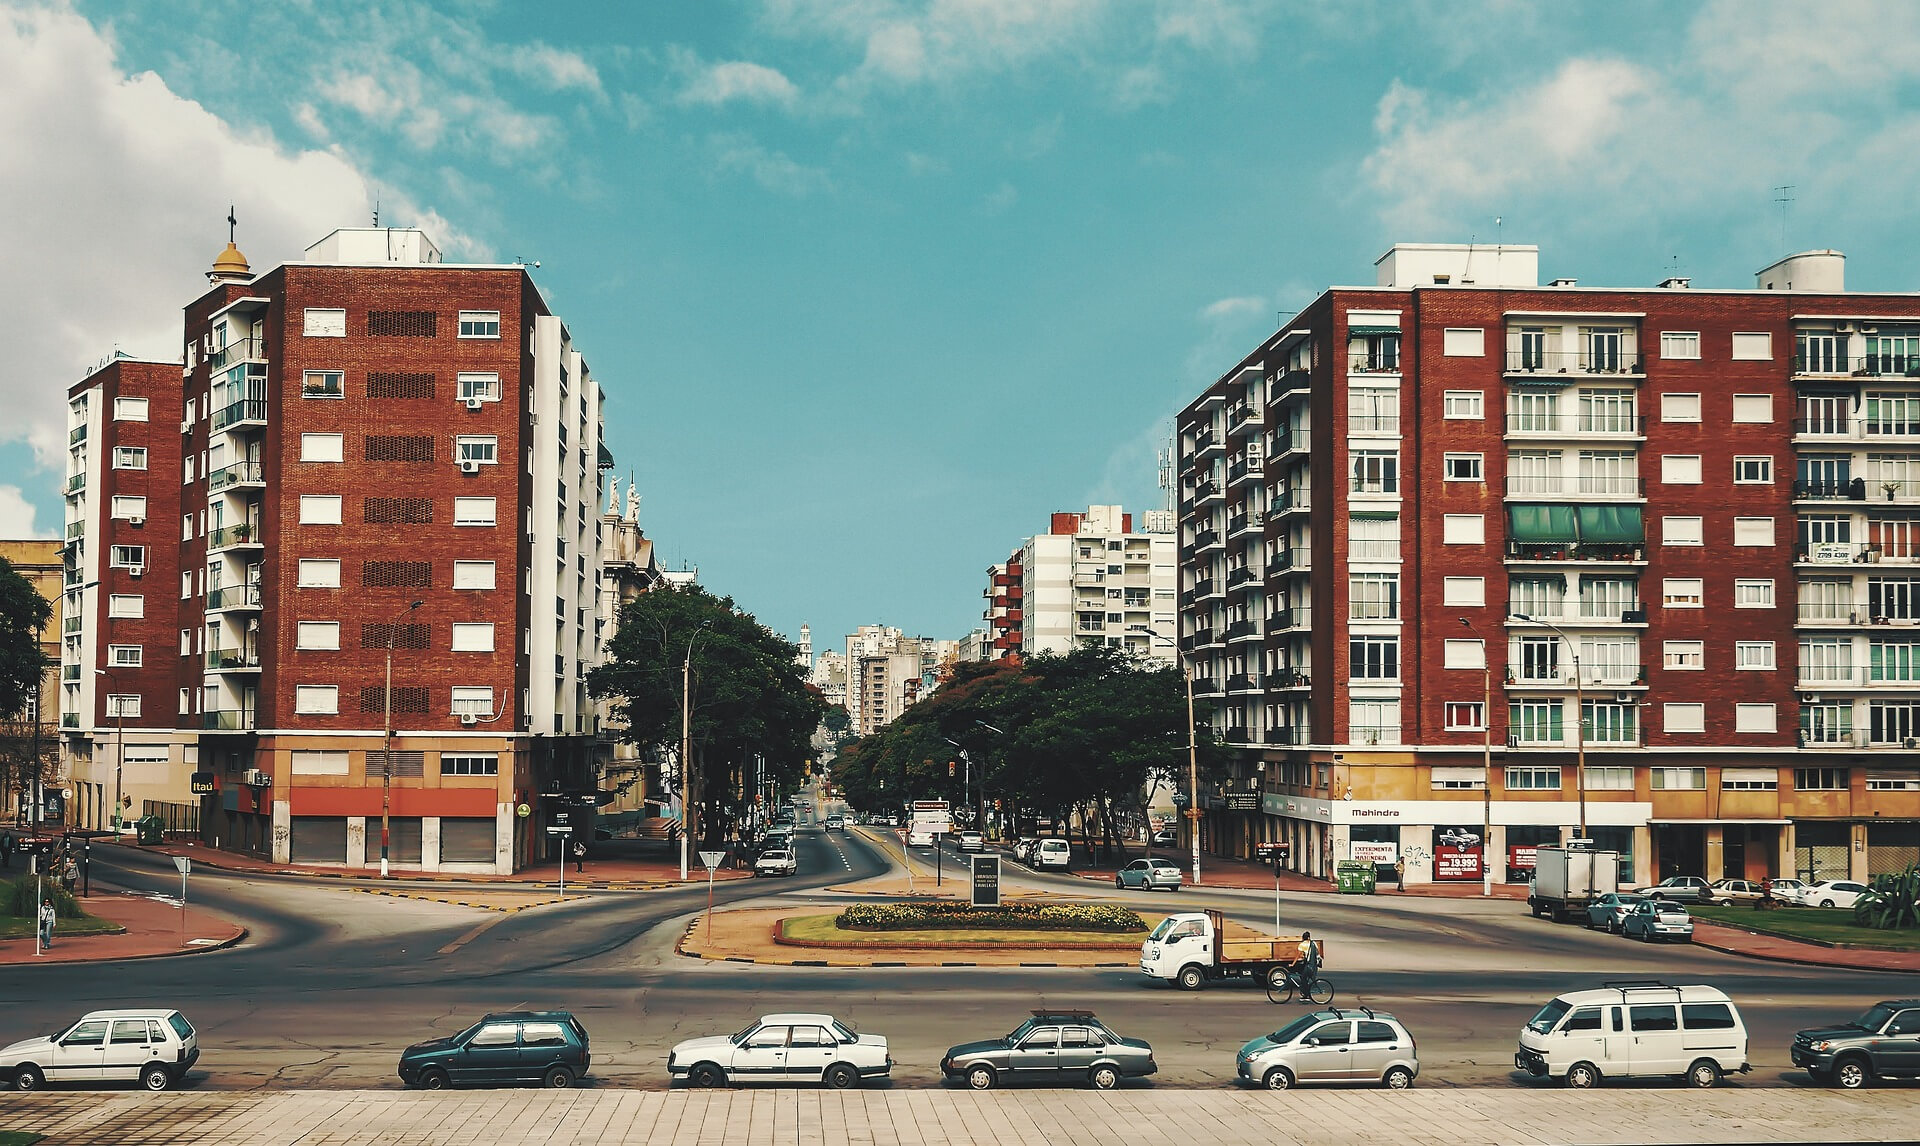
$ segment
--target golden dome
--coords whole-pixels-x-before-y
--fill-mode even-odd
[[[230,241],[222,252],[216,257],[208,274],[209,279],[216,282],[250,278],[250,266],[246,258],[238,249],[234,242]]]

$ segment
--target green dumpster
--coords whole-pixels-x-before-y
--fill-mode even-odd
[[[1336,883],[1338,892],[1345,894],[1373,894],[1375,890],[1376,876],[1374,865],[1366,862],[1352,861],[1343,861],[1338,864],[1336,870]]]
[[[157,816],[150,815],[139,818],[136,822],[137,838],[139,844],[159,844],[163,842],[163,821]]]

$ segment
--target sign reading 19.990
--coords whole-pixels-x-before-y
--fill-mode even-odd
[[[976,856],[971,857],[972,869],[972,891],[971,904],[976,907],[1000,905],[1000,862],[998,856]]]

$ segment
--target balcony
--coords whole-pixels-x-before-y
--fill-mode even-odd
[[[1266,679],[1266,685],[1271,690],[1311,689],[1310,674],[1297,668],[1283,668],[1270,673]]]
[[[263,361],[266,357],[265,339],[243,338],[231,342],[226,346],[211,353],[207,359],[209,371],[218,372],[235,363],[246,361]]]
[[[1397,375],[1402,372],[1399,354],[1369,353],[1349,355],[1347,366],[1349,375],[1362,374],[1374,374]]]
[[[1258,458],[1243,458],[1229,464],[1227,481],[1230,487],[1250,478],[1259,478],[1263,473],[1262,461]]]
[[[1258,691],[1260,686],[1258,680],[1249,674],[1234,674],[1228,676],[1225,685],[1226,691],[1230,693]]]
[[[215,471],[209,475],[209,491],[216,492],[231,487],[264,487],[265,483],[263,466],[257,462],[240,462]]]
[[[1235,640],[1253,637],[1260,635],[1258,624],[1251,619],[1233,621],[1225,629],[1225,639],[1230,642]]]
[[[1542,627],[1549,622],[1560,626],[1578,628],[1611,627],[1621,625],[1643,627],[1649,623],[1647,610],[1637,607],[1618,611],[1609,610],[1601,612],[1582,611],[1570,614],[1525,612],[1525,620],[1518,611],[1510,613],[1506,623],[1509,628]]]
[[[1274,378],[1271,388],[1273,392],[1267,395],[1267,406],[1276,406],[1294,399],[1306,397],[1313,389],[1313,376],[1304,370],[1287,369],[1281,371],[1278,377]]]
[[[1217,582],[1211,579],[1197,582],[1192,591],[1194,600],[1199,601],[1223,594],[1223,587]]]
[[[1220,686],[1210,678],[1195,678],[1192,680],[1191,691],[1196,697],[1213,695],[1220,691]]]
[[[1826,502],[1834,501],[1910,503],[1920,499],[1920,479],[1868,479],[1855,477],[1847,480],[1796,480],[1792,486],[1792,495],[1797,501]]]
[[[1268,577],[1304,573],[1311,570],[1311,550],[1304,547],[1296,547],[1279,552],[1269,562],[1266,569]]]
[[[228,549],[247,547],[265,548],[252,524],[240,524],[216,529],[209,532],[206,540],[208,554]]]
[[[1647,665],[1583,665],[1580,670],[1584,678],[1581,689],[1639,688],[1648,684]],[[1538,688],[1572,689],[1574,685],[1573,668],[1569,665],[1559,665],[1544,670],[1518,671],[1508,668],[1505,685],[1515,689]]]
[[[1252,734],[1247,726],[1237,725],[1224,729],[1221,734],[1223,741],[1230,745],[1241,746],[1251,746],[1255,744]]]
[[[1221,485],[1209,476],[1197,482],[1188,497],[1189,504],[1196,506],[1223,496],[1224,491]]]
[[[87,478],[85,471],[68,476],[65,488],[67,495],[76,495],[85,489]]]
[[[1104,585],[1106,577],[1106,571],[1102,568],[1083,570],[1074,572],[1072,576],[1072,583],[1077,586],[1099,586]]]
[[[1347,420],[1347,431],[1349,435],[1363,436],[1372,435],[1396,436],[1400,433],[1401,420],[1398,414],[1373,414],[1371,415],[1350,415]]]
[[[1907,691],[1920,690],[1920,676],[1910,676],[1903,678],[1890,678],[1864,665],[1823,666],[1811,668],[1803,665],[1796,674],[1796,689],[1814,691],[1826,689],[1858,688],[1883,689]]]
[[[1842,352],[1810,354],[1800,353],[1794,355],[1792,361],[1792,371],[1795,376],[1848,377],[1852,375],[1847,354]]]
[[[1602,413],[1574,414],[1507,412],[1504,423],[1505,436],[1511,438],[1567,438],[1620,440],[1644,438],[1648,418],[1639,415]]]
[[[1270,460],[1278,460],[1294,454],[1305,454],[1311,450],[1311,431],[1302,429],[1295,429],[1284,431],[1276,431],[1273,436],[1273,447],[1270,453]]]
[[[1818,627],[1873,626],[1888,626],[1896,628],[1911,628],[1920,625],[1920,617],[1909,615],[1899,616],[1877,611],[1884,607],[1865,601],[1800,602],[1796,608],[1796,622],[1803,626]]]
[[[258,610],[261,606],[261,589],[258,583],[241,585],[207,590],[206,612],[213,613],[234,610]]]
[[[64,729],[78,729],[80,726],[80,717],[78,713],[67,712],[61,714],[60,721],[60,726]]]
[[[1225,442],[1215,431],[1211,425],[1196,431],[1194,439],[1194,457],[1201,457],[1208,453],[1224,450]]]
[[[1311,506],[1311,489],[1276,487],[1268,508],[1266,516],[1270,521],[1289,514],[1310,512]]]
[[[1617,543],[1523,542],[1509,540],[1506,544],[1505,561],[1519,563],[1557,563],[1568,562],[1642,565],[1646,564],[1643,546]]]
[[[68,522],[65,527],[65,539],[70,542],[83,538],[86,532],[86,524],[84,520]]]
[[[1270,635],[1297,629],[1311,628],[1311,609],[1304,606],[1298,606],[1277,610],[1266,621],[1266,631]]]
[[[1506,374],[1511,375],[1567,375],[1587,377],[1636,377],[1644,374],[1644,357],[1619,349],[1591,347],[1585,350],[1565,351],[1528,350],[1510,351],[1506,353]]]
[[[202,713],[202,729],[210,731],[253,731],[255,727],[255,713],[250,710],[210,710]]]
[[[1210,629],[1199,629],[1188,636],[1181,638],[1180,646],[1183,651],[1191,652],[1197,649],[1207,647],[1213,643],[1213,636]]]
[[[1197,532],[1194,537],[1192,547],[1195,552],[1203,551],[1221,546],[1224,540],[1222,534],[1217,530],[1209,528]]]
[[[1243,403],[1230,408],[1227,413],[1229,437],[1241,437],[1252,431],[1257,431],[1261,426],[1262,412],[1255,404]]]
[[[1869,742],[1867,729],[1856,729],[1849,727],[1825,728],[1804,728],[1798,729],[1797,742],[1799,747],[1805,749],[1855,749],[1867,747]],[[1881,746],[1903,746],[1889,744]]]
[[[267,419],[267,402],[263,399],[244,399],[231,403],[214,413],[211,429],[216,432],[232,429],[265,427]]]
[[[85,423],[70,430],[69,442],[70,446],[78,444],[88,439],[89,429]]]
[[[1598,476],[1587,475],[1575,477],[1541,476],[1510,476],[1505,480],[1507,497],[1566,496],[1586,499],[1608,497],[1644,500],[1646,496],[1646,479],[1635,476]]]
[[[1398,745],[1401,741],[1400,725],[1354,725],[1349,728],[1349,744],[1357,746]]]
[[[1309,730],[1303,727],[1281,726],[1267,729],[1263,734],[1262,739],[1267,745],[1294,746],[1303,746],[1310,743]]]
[[[1263,515],[1255,511],[1234,516],[1229,518],[1227,534],[1229,539],[1236,539],[1246,534],[1260,530],[1264,523]]]
[[[1249,568],[1242,566],[1230,570],[1227,576],[1226,585],[1230,591],[1238,586],[1254,583],[1256,579],[1255,573]]]
[[[67,664],[61,666],[61,680],[65,683],[76,683],[82,680],[82,666],[78,664]]]
[[[259,672],[260,662],[257,652],[246,652],[235,649],[209,649],[204,656],[204,664],[207,672]]]

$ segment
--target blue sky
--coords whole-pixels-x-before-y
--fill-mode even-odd
[[[1646,285],[1677,269],[1702,285],[1740,286],[1786,248],[1841,247],[1856,290],[1917,287],[1910,193],[1920,169],[1920,7],[1913,4],[1290,2],[1255,0],[784,0],[417,5],[211,2],[0,7],[0,221],[14,260],[0,302],[12,357],[0,393],[17,414],[0,428],[0,532],[55,529],[62,390],[111,349],[165,355],[236,202],[242,247],[260,268],[291,257],[334,226],[364,224],[378,198],[384,222],[425,226],[454,258],[527,259],[610,393],[609,443],[645,496],[641,520],[668,560],[698,563],[703,581],[790,636],[807,620],[824,648],[861,622],[954,638],[978,624],[984,570],[1055,512],[1116,500],[1137,511],[1159,503],[1153,459],[1174,410],[1325,285],[1371,282],[1372,262],[1393,240],[1538,242],[1543,276]],[[1792,184],[1784,219],[1773,187]]]

